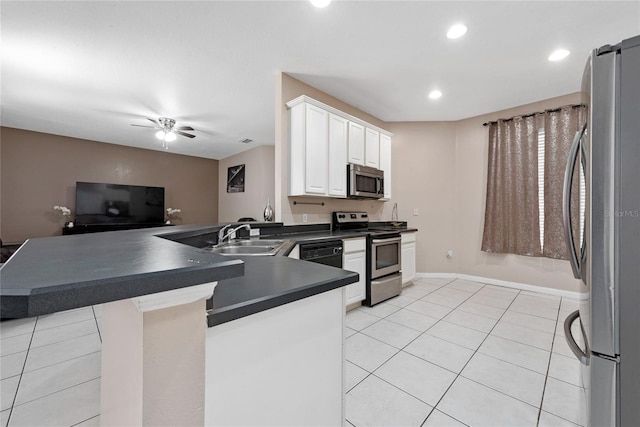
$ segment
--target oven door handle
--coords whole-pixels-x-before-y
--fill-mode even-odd
[[[372,244],[376,245],[380,244],[384,244],[396,242],[400,242],[402,238],[398,237],[392,237],[394,238],[380,239],[372,239]]]

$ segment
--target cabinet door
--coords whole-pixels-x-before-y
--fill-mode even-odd
[[[346,184],[346,175],[347,153],[348,149],[347,144],[348,120],[333,114],[329,114],[329,173],[328,177],[329,183],[329,187],[328,191],[330,196],[342,197],[346,197],[347,193]]]
[[[379,169],[380,165],[379,157],[380,157],[379,139],[380,133],[377,131],[367,128],[365,134],[365,166],[367,166]]]
[[[401,245],[401,260],[402,282],[403,285],[410,283],[414,279],[416,275],[416,242],[409,242]]]
[[[349,122],[348,127],[348,162],[365,166],[365,137],[364,126],[353,122]]]
[[[388,135],[380,134],[380,141],[379,145],[380,149],[380,169],[384,171],[384,199],[391,199],[391,139]]]
[[[365,252],[353,252],[355,253],[343,254],[343,269],[346,270],[356,272],[360,275],[359,281],[346,286],[346,304],[348,305],[355,302],[361,301],[365,299],[365,271],[366,265]]]
[[[327,195],[328,191],[328,127],[329,113],[321,108],[308,104],[306,111],[306,122],[305,161],[306,165],[305,176],[305,192],[311,194]]]

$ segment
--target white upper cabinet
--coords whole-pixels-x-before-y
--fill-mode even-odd
[[[305,136],[306,140],[305,153],[306,172],[305,173],[305,192],[309,194],[314,194],[323,195],[328,193],[328,133],[329,113],[323,109],[307,104],[306,107],[306,129]]]
[[[364,166],[365,164],[365,129],[363,125],[350,121],[348,125],[348,163],[352,163]]]
[[[385,199],[390,198],[391,160],[391,134],[348,114],[306,96],[301,96],[287,103],[290,110],[289,179],[289,196],[317,196],[347,198],[347,163],[353,163],[385,170]]]
[[[346,167],[348,147],[348,120],[335,114],[329,114],[329,141],[328,184],[329,182],[328,192],[330,196],[341,197],[347,197],[347,192]]]
[[[391,199],[391,138],[387,135],[380,133],[380,141],[379,145],[380,149],[380,169],[384,171],[384,199]]]
[[[380,137],[380,133],[377,131],[372,129],[366,128],[365,135],[365,166],[372,167],[380,170],[380,149],[379,145]]]

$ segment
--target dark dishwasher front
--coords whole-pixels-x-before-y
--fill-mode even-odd
[[[300,259],[313,262],[340,268],[342,268],[342,261],[343,247],[341,240],[334,241],[311,243],[300,243]]]

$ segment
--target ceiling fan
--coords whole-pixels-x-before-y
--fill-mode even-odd
[[[183,131],[195,131],[191,126],[175,126],[176,122],[173,118],[161,117],[158,120],[147,118],[150,121],[155,125],[153,126],[132,124],[132,126],[140,127],[155,128],[160,130],[156,134],[157,138],[163,141],[163,148],[168,149],[168,143],[174,141],[176,138],[176,134],[190,138],[194,138],[196,136]]]

